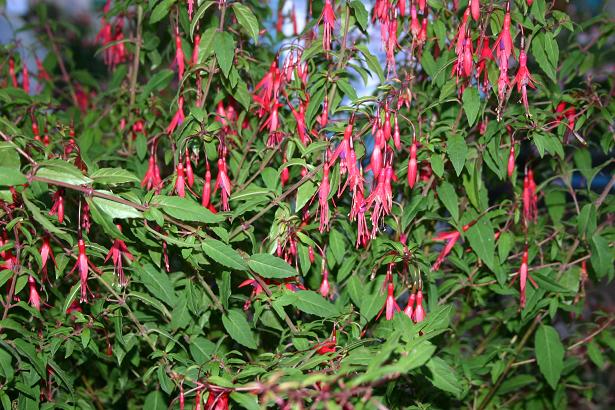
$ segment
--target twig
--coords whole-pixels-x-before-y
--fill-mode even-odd
[[[478,407],[478,410],[484,410],[487,406],[512,368],[513,363],[514,365],[514,360],[525,346],[529,339],[532,333],[533,333],[545,314],[545,313],[536,316],[529,328],[527,329],[517,347],[512,357],[511,357],[503,371],[498,378],[495,384],[491,388],[488,393],[482,401]]]
[[[135,48],[136,46],[134,57],[130,81],[130,92],[129,109],[131,113],[135,102],[136,96],[136,87],[138,75],[140,61],[140,54],[142,39],[142,25],[143,9],[140,4],[137,8],[137,25],[136,29],[137,31]]]
[[[35,166],[37,165],[36,161],[23,150],[16,144],[12,141],[12,139],[1,131],[0,130],[0,135],[4,140],[8,142],[25,158],[33,165]]]
[[[55,39],[50,27],[49,24],[45,24],[45,28],[47,33],[54,53],[58,62],[62,75],[63,79],[67,84],[73,103],[77,107],[79,107],[79,103],[76,96],[70,77],[67,71],[65,66],[60,52],[55,41]]]
[[[615,184],[615,175],[613,175],[603,191],[595,203],[595,208],[598,209],[602,204],[605,200],[609,194],[611,190]]]
[[[316,166],[313,170],[304,176],[301,180],[289,187],[289,189],[279,196],[274,199],[271,203],[247,221],[243,223],[238,227],[230,234],[229,239],[230,240],[234,238],[240,233],[247,229],[251,224],[257,220],[272,208],[278,204],[283,200],[290,195],[297,189],[302,185],[313,177],[323,166],[323,164],[319,164],[321,165]]]

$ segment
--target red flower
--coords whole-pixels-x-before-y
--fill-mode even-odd
[[[422,322],[425,318],[425,312],[422,303],[423,295],[421,290],[420,289],[417,293],[416,298],[416,306],[413,315],[412,320],[416,323]]]
[[[533,171],[529,169],[524,179],[523,194],[522,193],[523,211],[523,216],[527,227],[530,222],[535,222],[537,219],[538,210],[537,209],[537,201],[536,186],[533,175]]]
[[[105,259],[105,263],[111,258],[113,262],[114,266],[114,273],[118,275],[119,281],[120,286],[126,286],[127,282],[124,274],[123,265],[123,257],[126,257],[130,261],[134,260],[134,256],[129,251],[126,244],[123,240],[119,239],[115,239],[113,244],[108,253]],[[121,225],[117,225],[117,227],[121,232]]]
[[[47,279],[47,263],[50,256],[55,266],[57,266],[54,255],[52,249],[50,245],[49,237],[45,237],[43,240],[43,243],[40,250],[41,260],[42,280],[44,283]]]
[[[320,221],[319,229],[321,233],[329,229],[329,212],[328,197],[330,192],[329,173],[329,165],[325,163],[323,171],[323,175],[318,194]]]
[[[186,180],[184,170],[184,168],[181,162],[179,162],[176,168],[176,180],[174,190],[180,198],[181,197],[185,197],[185,190]]]
[[[87,302],[88,294],[89,290],[87,284],[89,268],[95,272],[100,274],[95,266],[91,262],[88,258],[86,254],[85,243],[81,237],[78,241],[78,257],[76,263],[70,272],[71,275],[77,268],[79,273],[80,278],[81,290],[80,302]]]
[[[176,112],[171,122],[167,128],[166,130],[168,134],[171,134],[178,126],[182,124],[185,118],[185,116],[183,110],[184,101],[184,97],[180,95],[178,99],[178,107]]]
[[[54,194],[52,198],[53,204],[49,212],[49,215],[57,215],[59,223],[63,223],[64,219],[64,190],[60,188]]]
[[[417,147],[416,140],[414,137],[410,149],[410,155],[408,165],[408,183],[411,189],[413,188],[417,180],[417,172],[418,168],[417,157]]]
[[[527,86],[528,86],[534,89],[536,88],[533,82],[534,80],[531,75],[527,67],[527,56],[525,50],[521,49],[519,57],[519,67],[516,75],[512,83],[511,82],[511,87],[517,84],[517,91],[521,93],[522,98],[522,102],[528,116],[529,116],[529,105],[527,95]]]
[[[320,19],[323,23],[323,50],[327,51],[331,50],[331,36],[333,27],[335,23],[336,17],[333,9],[331,0],[325,0],[325,4]]]
[[[28,277],[29,293],[29,302],[36,310],[40,311],[41,307],[41,301],[40,296],[38,292],[37,285],[35,280],[31,275]]]
[[[179,32],[179,28],[180,27],[176,26],[175,31],[175,42],[176,48],[175,63],[177,64],[179,81],[181,82],[184,74],[185,66],[185,56],[183,52],[181,38]]]

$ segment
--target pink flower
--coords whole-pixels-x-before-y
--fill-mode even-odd
[[[323,50],[327,51],[331,50],[331,36],[333,27],[335,23],[336,17],[333,9],[331,0],[325,0],[325,3],[320,20],[324,23],[323,26]]]
[[[60,188],[54,194],[52,198],[53,204],[49,212],[49,215],[57,215],[59,223],[63,223],[64,219],[64,190]]]
[[[200,42],[201,38],[200,34],[196,34],[194,37],[193,51],[192,53],[191,64],[192,66],[196,66],[198,64],[199,60],[199,54]]]
[[[212,179],[211,175],[210,166],[208,161],[206,161],[206,169],[205,180],[203,188],[202,197],[202,205],[205,207],[210,207],[211,205],[211,179]]]
[[[524,183],[522,196],[523,208],[523,215],[526,225],[533,221],[535,222],[537,219],[537,201],[536,186],[533,175],[533,171],[529,169],[524,179]]]
[[[184,101],[184,97],[180,95],[178,98],[178,108],[166,130],[168,134],[171,134],[178,126],[182,124],[185,118],[185,116],[183,110]]]
[[[150,190],[153,188],[159,189],[162,181],[160,175],[159,169],[157,165],[154,152],[150,153],[148,169],[144,177],[141,182],[141,186],[147,188],[145,189]]]
[[[189,188],[190,187],[192,187],[194,183],[194,173],[192,168],[191,161],[189,153],[188,148],[186,148],[185,157],[185,168],[186,176]]]
[[[417,148],[416,139],[414,139],[410,148],[410,155],[408,165],[408,183],[411,189],[413,188],[417,180],[418,169],[417,156]]]
[[[322,275],[322,279],[319,291],[320,293],[323,297],[327,297],[328,296],[330,291],[330,287],[328,279],[328,275],[329,273],[325,266]],[[325,263],[323,258],[323,264]]]
[[[41,247],[40,252],[42,264],[41,263],[42,277],[43,282],[47,280],[47,263],[50,256],[55,266],[57,266],[52,249],[50,243],[49,237],[45,237],[43,240],[43,243]]]
[[[214,193],[220,188],[221,190],[222,208],[225,212],[230,210],[229,203],[229,199],[231,192],[231,183],[228,174],[227,168],[226,161],[224,157],[220,157],[218,160],[218,173],[214,189]]]
[[[119,239],[115,239],[113,244],[108,253],[105,259],[105,263],[111,258],[113,262],[114,266],[114,273],[118,275],[119,281],[120,286],[126,286],[127,282],[124,274],[123,265],[123,257],[126,257],[130,261],[134,260],[134,256],[129,251],[126,244],[123,240]],[[121,232],[121,225],[117,225],[118,228]]]
[[[87,302],[88,294],[89,289],[87,285],[89,268],[91,268],[94,272],[99,273],[98,270],[89,260],[86,254],[85,245],[84,241],[81,237],[78,241],[78,255],[77,262],[69,273],[72,274],[77,268],[79,273],[80,279],[81,289],[81,293],[80,302]]]
[[[394,287],[393,280],[389,279],[387,286],[387,298],[386,296],[385,304],[379,313],[377,318],[377,320],[384,311],[386,320],[391,320],[396,312],[400,312],[401,310],[399,306],[396,301],[394,294]]]
[[[329,165],[325,163],[323,171],[323,175],[318,194],[319,205],[320,221],[319,229],[321,233],[329,229],[329,212],[328,197],[330,192],[329,173]]]
[[[517,92],[520,92],[522,97],[522,102],[528,116],[529,116],[529,105],[527,95],[527,88],[528,86],[534,89],[536,88],[533,82],[534,80],[531,75],[527,67],[527,56],[525,50],[521,49],[519,57],[519,67],[516,75],[514,79],[511,84],[511,87],[517,84]]]
[[[417,293],[416,298],[416,306],[413,315],[413,320],[415,323],[419,323],[423,321],[425,318],[425,314],[422,303],[423,295],[421,290],[420,289]]]
[[[38,292],[37,285],[35,280],[31,275],[28,277],[29,293],[29,302],[36,310],[40,311],[41,307],[41,301],[40,296]]]
[[[185,68],[185,56],[183,52],[181,38],[179,32],[179,27],[175,27],[175,42],[176,48],[175,63],[177,64],[179,80],[181,82],[184,74]]]
[[[185,197],[185,189],[186,181],[185,177],[184,168],[181,162],[179,162],[176,168],[176,180],[174,190],[180,198],[181,197]]]
[[[416,295],[415,293],[411,293],[408,298],[407,305],[405,309],[404,310],[404,314],[409,318],[413,320],[414,312],[414,306],[416,299]]]

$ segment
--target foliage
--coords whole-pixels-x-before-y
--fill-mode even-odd
[[[609,383],[603,371],[611,367],[615,342],[612,310],[602,310],[595,290],[613,279],[613,133],[613,78],[606,67],[613,62],[613,21],[603,16],[579,23],[544,0],[506,2],[376,1],[310,1],[306,28],[296,27],[300,10],[280,2],[278,13],[259,1],[116,1],[106,3],[98,35],[55,15],[47,5],[39,5],[29,25],[49,51],[36,70],[26,65],[31,52],[16,44],[4,47],[0,61],[1,284],[4,288],[0,326],[0,400],[4,408],[182,408],[186,404],[209,408],[428,408],[488,407],[547,408],[608,405]],[[378,87],[362,96],[362,89],[376,83]]]

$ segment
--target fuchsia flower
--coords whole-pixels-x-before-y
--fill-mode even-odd
[[[27,66],[24,61],[24,63],[22,63],[22,87],[24,91],[28,94],[30,93],[30,87],[29,74]]]
[[[178,98],[178,108],[166,130],[168,134],[172,134],[177,127],[183,123],[185,116],[183,110],[184,102],[184,98],[181,94]]]
[[[191,64],[192,66],[196,66],[198,64],[199,60],[199,51],[201,38],[200,34],[196,34],[194,37],[193,52],[192,50]]]
[[[18,88],[18,83],[15,70],[15,64],[14,60],[11,56],[9,59],[9,75],[11,79],[12,83],[13,88]]]
[[[432,267],[432,270],[435,271],[439,270],[440,266],[444,261],[446,257],[452,250],[454,246],[461,236],[461,232],[457,231],[448,231],[439,233],[434,240],[438,241],[442,241],[444,240],[448,241],[445,246],[440,253],[438,257]],[[465,232],[477,221],[473,221],[463,226],[462,231]]]
[[[502,29],[494,45],[496,50],[496,55],[499,61],[501,61],[501,57],[504,57],[507,61],[513,53],[513,43],[511,33],[511,24],[510,7],[510,3],[511,2],[507,1],[507,6]]]
[[[376,186],[369,196],[366,201],[366,206],[368,209],[373,208],[371,213],[372,231],[372,237],[374,237],[383,218],[390,213],[392,206],[392,195],[391,182],[393,175],[391,160],[388,160],[384,168],[379,174]]]
[[[388,278],[387,289],[387,295],[384,306],[380,311],[376,319],[380,317],[383,312],[385,312],[385,316],[386,320],[391,320],[396,312],[400,312],[401,310],[399,306],[396,301],[394,294],[394,286],[392,278]]]
[[[101,273],[98,270],[92,263],[88,258],[86,254],[85,243],[81,237],[78,241],[78,257],[76,263],[70,272],[71,275],[77,268],[79,273],[80,278],[81,290],[80,302],[87,302],[88,298],[88,294],[89,290],[87,285],[89,268],[90,269],[99,274]]]
[[[476,77],[480,82],[480,78],[481,72],[483,75],[483,80],[482,84],[484,91],[489,87],[488,71],[486,68],[486,62],[489,60],[495,60],[492,51],[489,45],[489,37],[483,37],[483,42],[481,50],[481,55],[478,64],[476,72]]]
[[[231,192],[231,183],[228,174],[227,166],[225,158],[223,156],[218,159],[218,173],[216,181],[214,188],[214,194],[220,187],[221,193],[222,204],[222,208],[225,212],[230,210],[229,203],[229,199]]]
[[[564,117],[565,116],[568,122],[568,129],[573,131],[575,127],[576,111],[575,107],[571,106],[566,109],[567,105],[563,100],[556,106],[556,113],[561,114],[556,116],[556,121],[558,125]],[[564,115],[560,115],[563,113]]]
[[[507,174],[509,178],[513,178],[512,177],[515,167],[515,144],[513,139],[511,137],[511,145],[508,160],[507,170]]]
[[[133,261],[134,257],[130,252],[127,247],[126,243],[122,240],[118,238],[114,240],[114,242],[107,255],[104,262],[106,262],[111,258],[113,262],[114,266],[114,272],[118,277],[120,286],[127,286],[127,281],[124,274],[123,265],[123,257],[126,257],[128,260]],[[121,225],[118,224],[117,227],[121,233]]]
[[[420,27],[418,19],[416,6],[414,2],[412,2],[411,5],[411,15],[410,32],[412,33],[413,37],[417,37],[420,31]]]
[[[537,88],[533,85],[534,80],[531,75],[527,67],[527,56],[525,50],[521,48],[519,58],[519,67],[516,75],[514,79],[511,84],[512,88],[516,83],[517,87],[517,92],[521,93],[523,106],[524,106],[527,116],[530,116],[529,109],[529,105],[527,95],[527,85],[533,89]]]
[[[203,188],[202,197],[202,206],[210,209],[210,211],[213,207],[211,203],[211,178],[212,180],[209,162],[206,159],[206,169],[205,180]]]
[[[413,315],[412,319],[415,323],[419,323],[423,321],[425,318],[425,313],[422,302],[423,296],[422,291],[418,290],[416,297],[416,306]]]
[[[410,188],[413,188],[417,180],[418,171],[417,154],[417,147],[416,138],[414,138],[410,148],[410,155],[408,165],[408,183]]]
[[[32,307],[39,311],[41,310],[41,301],[36,282],[34,278],[30,275],[28,278],[29,294],[29,302]]]
[[[326,52],[331,50],[331,37],[332,31],[335,23],[336,17],[332,5],[332,0],[325,0],[324,7],[320,19],[323,23],[323,48]]]
[[[181,38],[179,32],[179,28],[180,27],[176,26],[175,31],[175,43],[176,47],[175,62],[177,64],[178,72],[178,78],[181,83],[183,77],[185,69],[185,56],[183,52]]]
[[[35,57],[35,59],[37,67],[37,77],[40,82],[49,81],[51,81],[51,77],[45,69],[41,61],[38,57]]]
[[[187,0],[188,8],[188,10],[189,20],[192,21],[193,14],[194,8],[194,0]]]
[[[186,148],[185,153],[185,168],[186,176],[189,188],[190,187],[192,187],[194,183],[194,174],[189,153],[188,148]]]
[[[415,293],[411,293],[408,298],[407,305],[405,309],[404,310],[404,314],[406,314],[406,316],[412,320],[413,320],[414,312],[414,307],[416,300],[416,295]]]
[[[469,8],[470,7],[471,8],[471,12],[472,16],[475,21],[479,21],[478,20],[480,16],[480,4],[479,0],[470,0]]]
[[[321,233],[329,229],[329,210],[328,197],[330,192],[329,173],[329,166],[327,162],[325,162],[322,180],[319,188],[318,195],[319,206],[320,220],[319,230]]]
[[[176,170],[176,179],[175,183],[174,190],[180,198],[181,197],[185,197],[185,189],[186,181],[184,169],[183,165],[180,161],[177,165]]]
[[[60,187],[54,194],[52,198],[53,204],[49,212],[49,215],[57,215],[59,223],[63,223],[64,219],[64,190]]]
[[[159,169],[156,160],[153,150],[149,158],[149,164],[148,169],[141,183],[141,187],[146,187],[147,190],[150,190],[154,188],[158,191],[162,182]]]
[[[316,353],[320,355],[324,355],[328,353],[332,353],[336,351],[336,347],[337,343],[336,338],[336,329],[334,325],[332,333],[329,339],[326,340],[317,344],[313,347],[316,351]]]
[[[523,309],[526,303],[526,291],[527,279],[529,279],[535,288],[539,288],[537,284],[534,280],[529,274],[528,263],[528,248],[526,243],[525,249],[522,256],[522,262],[518,274],[520,281],[520,307]],[[517,277],[515,277],[512,282],[513,283],[516,281]]]
[[[523,206],[523,216],[527,227],[531,221],[535,222],[537,219],[537,201],[536,186],[533,175],[533,171],[529,169],[524,178],[524,182],[522,198]]]
[[[320,294],[324,297],[328,297],[330,290],[329,280],[328,279],[329,273],[326,267],[325,266],[322,272],[322,279],[321,284],[319,290]]]
[[[277,60],[274,60],[271,65],[268,72],[254,88],[253,100],[259,105],[258,116],[261,117],[267,112],[269,112],[273,98],[277,99],[281,83],[281,74],[279,70]]]
[[[40,249],[41,260],[42,280],[43,282],[47,280],[47,264],[49,257],[50,257],[54,265],[57,266],[53,252],[50,243],[49,237],[44,237],[42,245]]]

